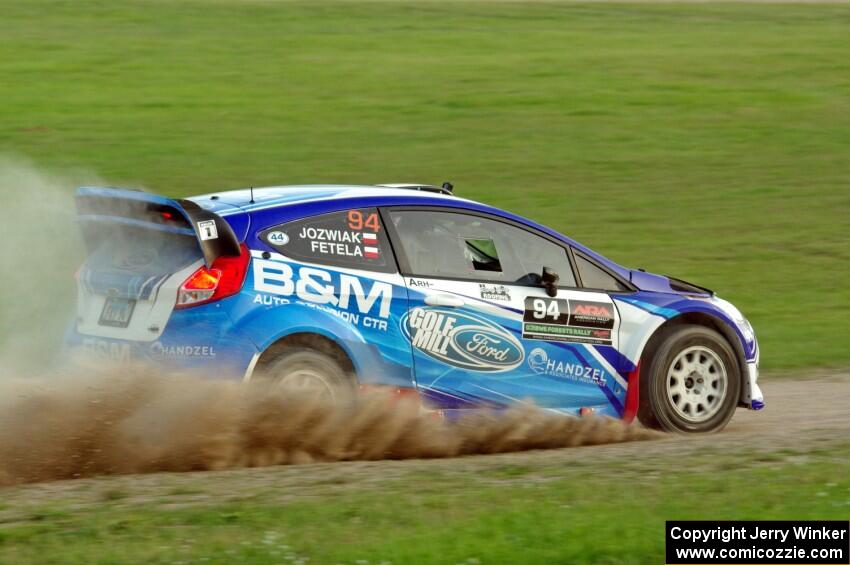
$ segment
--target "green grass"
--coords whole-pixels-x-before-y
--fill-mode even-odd
[[[484,2],[434,2],[90,1],[0,1],[0,153],[12,152],[51,168],[89,168],[110,181],[181,195],[252,185],[328,182],[453,181],[460,194],[503,207],[550,225],[626,265],[674,275],[708,286],[739,305],[752,321],[762,341],[762,365],[772,369],[850,364],[850,67],[850,5],[490,3]]]
[[[91,505],[62,501],[61,490],[0,525],[0,562],[77,563],[159,562],[264,563],[300,562],[305,556],[313,563],[663,563],[665,519],[846,519],[850,505],[850,447],[828,453],[790,454],[718,454],[702,459],[697,470],[668,458],[657,461],[658,469],[637,469],[608,461],[603,468],[589,461],[543,471],[515,466],[443,475],[434,468],[407,472],[391,479],[352,480],[344,489],[322,484],[286,491],[271,480],[259,481],[230,497],[226,492],[197,504],[171,493],[168,476],[154,489],[150,483],[130,489],[148,493],[144,499],[127,501],[103,496]],[[198,477],[197,484],[212,487],[205,477]]]

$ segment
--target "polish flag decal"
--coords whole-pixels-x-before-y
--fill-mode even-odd
[[[380,251],[378,246],[377,233],[364,233],[362,235],[362,239],[364,246],[364,257],[370,259],[375,259],[379,257]]]

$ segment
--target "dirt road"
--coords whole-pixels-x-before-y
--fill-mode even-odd
[[[850,374],[833,374],[808,377],[765,379],[763,385],[768,407],[760,413],[740,409],[726,430],[718,434],[703,436],[666,436],[648,441],[440,459],[389,461],[359,461],[280,466],[208,472],[131,475],[25,485],[2,489],[5,508],[0,507],[0,520],[12,519],[32,506],[57,497],[87,506],[101,503],[112,492],[120,490],[124,503],[144,503],[152,498],[171,500],[170,494],[187,488],[196,494],[181,499],[180,504],[203,503],[212,499],[235,499],[269,487],[283,500],[335,489],[372,488],[385,481],[403,480],[420,473],[439,474],[449,480],[470,476],[479,471],[506,468],[523,468],[543,478],[567,467],[590,467],[597,472],[617,474],[628,471],[657,474],[674,465],[698,470],[773,461],[779,458],[803,458],[812,451],[828,452],[833,447],[850,444]],[[526,474],[522,480],[533,478]]]

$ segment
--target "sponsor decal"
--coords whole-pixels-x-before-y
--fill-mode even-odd
[[[267,234],[266,238],[268,242],[274,245],[286,245],[289,241],[289,236],[285,232],[279,231],[272,231]]]
[[[278,306],[287,305],[291,303],[289,299],[278,296],[271,295],[258,293],[254,296],[253,304],[261,304],[267,306]]]
[[[614,325],[613,304],[595,302],[577,301],[570,301],[570,325],[577,326],[591,327],[612,329]]]
[[[543,349],[538,347],[532,350],[528,356],[528,364],[532,371],[539,375],[545,375],[580,382],[591,383],[603,385],[607,384],[605,373],[600,369],[586,366],[582,364],[573,362],[550,359],[548,353]]]
[[[481,298],[486,300],[507,301],[507,302],[511,301],[511,296],[508,287],[504,285],[496,285],[479,283],[480,294]]]
[[[131,357],[130,344],[122,343],[90,338],[85,338],[82,342],[83,350],[87,356],[120,364],[129,364]]]
[[[523,338],[528,339],[555,341],[562,341],[610,345],[613,341],[612,331],[615,321],[612,304],[597,302],[536,297],[527,297],[525,301],[525,310],[523,318]]]
[[[384,319],[389,318],[393,291],[391,284],[380,281],[369,281],[365,283],[357,276],[341,273],[333,273],[320,268],[292,265],[283,261],[261,259],[255,257],[252,262],[254,290],[265,295],[281,297],[296,297],[306,303],[324,305]]]
[[[327,313],[349,323],[357,325],[361,325],[365,328],[372,328],[381,331],[386,331],[389,323],[385,320],[368,316],[353,312],[340,310],[324,305],[298,301],[295,303]]]
[[[409,279],[409,285],[413,287],[427,288],[431,288],[432,284],[430,281],[424,280]]]
[[[206,220],[197,222],[198,231],[200,235],[200,238],[202,241],[207,240],[218,239],[217,228],[214,220]]]
[[[532,339],[552,341],[564,341],[599,344],[611,344],[611,330],[596,330],[588,328],[579,328],[567,326],[554,326],[539,324],[523,324],[523,337],[526,339]]]
[[[150,353],[152,357],[159,359],[169,359],[191,357],[215,357],[216,353],[213,346],[186,345],[165,345],[158,341],[150,345]]]
[[[446,309],[425,307],[416,307],[401,319],[403,333],[415,348],[433,358],[453,366],[480,372],[498,372],[510,370],[520,365],[525,357],[524,351],[519,341],[500,326],[483,318],[474,315]]]

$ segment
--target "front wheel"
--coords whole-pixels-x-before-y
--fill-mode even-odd
[[[701,326],[690,325],[671,328],[650,357],[644,360],[645,366],[641,371],[640,380],[641,393],[639,419],[645,425],[665,430],[690,433],[719,431],[729,422],[737,406],[740,387],[740,372],[734,351],[723,337],[714,330]]]

